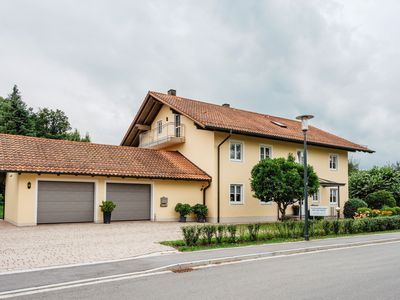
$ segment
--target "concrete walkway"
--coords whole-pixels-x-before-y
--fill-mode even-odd
[[[400,232],[376,234],[338,238],[315,240],[307,242],[296,242],[253,246],[182,253],[172,253],[154,256],[145,257],[115,262],[44,270],[0,275],[0,298],[7,291],[13,291],[23,289],[39,288],[44,286],[53,285],[67,285],[77,281],[94,282],[103,278],[115,278],[129,274],[141,273],[145,272],[149,273],[158,271],[192,267],[214,263],[227,262],[271,256],[284,255],[325,250],[391,242],[400,243]]]
[[[175,250],[169,247],[161,245],[157,242],[165,240],[175,240],[181,238],[180,223],[174,222],[157,223],[148,221],[130,222],[116,222],[109,224],[97,224],[91,223],[43,225],[28,227],[17,227],[0,220],[0,272],[12,271],[63,265],[96,262],[127,258],[148,254]]]

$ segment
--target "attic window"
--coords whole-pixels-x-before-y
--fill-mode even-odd
[[[276,121],[272,121],[270,122],[278,126],[283,128],[287,128],[287,125],[284,124]]]

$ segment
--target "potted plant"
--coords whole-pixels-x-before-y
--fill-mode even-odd
[[[192,207],[193,214],[194,213],[196,216],[197,222],[204,223],[206,219],[206,217],[208,213],[208,209],[206,205],[201,204],[197,204]]]
[[[180,215],[179,222],[186,222],[186,218],[187,216],[192,210],[191,206],[189,204],[185,204],[179,203],[175,206],[175,211],[179,213]]]
[[[116,205],[112,201],[106,200],[108,201],[102,201],[102,204],[98,207],[100,207],[102,212],[103,212],[103,216],[104,224],[110,224],[111,220],[111,214],[114,209],[115,209]]]

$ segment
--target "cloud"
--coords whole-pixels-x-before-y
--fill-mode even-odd
[[[399,56],[400,38],[397,34],[399,4],[395,1],[387,1],[383,4],[370,1],[311,1],[301,2],[292,0],[256,1],[49,1],[1,1],[0,9],[0,95],[7,95],[14,83],[19,85],[26,102],[33,107],[50,107],[63,109],[70,117],[71,123],[82,131],[89,131],[94,141],[104,143],[119,143],[148,89],[166,91],[170,88],[177,88],[178,94],[217,103],[230,102],[232,106],[292,118],[301,113],[313,113],[316,117],[312,124],[362,144],[366,144],[378,152],[372,155],[356,154],[363,167],[397,160],[400,143],[397,138],[400,133],[396,121],[400,108],[398,101]]]

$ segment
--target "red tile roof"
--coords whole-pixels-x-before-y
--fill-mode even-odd
[[[126,177],[193,180],[211,180],[211,177],[178,152],[109,145],[49,139],[5,134],[0,134],[0,171],[13,172],[46,173],[83,175],[96,175]]]
[[[169,106],[173,109],[191,119],[200,126],[207,129],[227,131],[231,130],[235,133],[259,136],[275,139],[285,140],[297,142],[303,141],[303,135],[300,121],[287,119],[243,110],[225,106],[207,103],[201,101],[150,91],[148,95]],[[357,144],[335,135],[319,129],[310,125],[308,133],[308,140],[310,144],[332,147],[353,151],[374,152],[365,146]],[[273,122],[282,123],[286,127],[282,127]]]

